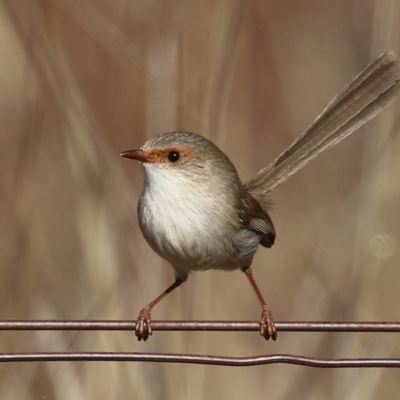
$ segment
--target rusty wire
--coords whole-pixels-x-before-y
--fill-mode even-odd
[[[136,320],[69,320],[4,320],[0,322],[0,330],[71,330],[88,331],[92,330],[109,331],[118,331],[135,330],[136,324]],[[277,329],[281,332],[372,332],[378,333],[400,332],[400,322],[328,322],[294,321],[292,322],[275,322]],[[257,321],[240,322],[236,321],[152,321],[152,331],[243,331],[259,331],[261,324]]]
[[[324,368],[387,367],[400,367],[400,358],[321,359],[296,355],[284,354],[275,354],[247,357],[227,357],[203,355],[118,352],[53,352],[51,353],[0,353],[0,362],[89,361],[144,362],[158,362],[228,366],[252,366],[281,363]],[[100,320],[96,321],[78,320],[61,321],[51,320],[9,320],[0,322],[0,330],[36,331],[53,330],[98,331],[134,331],[137,321],[110,321]],[[379,333],[400,332],[400,322],[275,322],[279,332],[370,332]],[[260,327],[259,322],[215,321],[152,321],[152,331],[259,331]]]

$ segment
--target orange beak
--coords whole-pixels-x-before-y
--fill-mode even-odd
[[[142,162],[150,162],[150,160],[148,156],[141,150],[128,150],[119,154],[120,157],[131,159]]]

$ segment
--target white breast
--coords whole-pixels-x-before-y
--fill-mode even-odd
[[[223,196],[211,196],[205,187],[210,187],[211,182],[207,181],[207,185],[185,179],[185,175],[173,169],[166,169],[147,164],[145,168],[146,177],[144,190],[139,202],[139,221],[144,236],[153,249],[162,257],[169,261],[177,271],[187,272],[208,269],[235,269],[242,266],[243,260],[236,260],[236,254],[231,238],[237,227],[236,214]]]

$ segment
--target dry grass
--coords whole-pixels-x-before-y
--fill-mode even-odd
[[[217,142],[233,160],[244,180],[270,161],[304,130],[340,88],[378,54],[391,48],[400,55],[400,0],[220,1],[188,2],[169,1],[1,0],[0,5],[0,62],[1,198],[0,282],[1,318],[97,318],[120,319],[134,318],[141,307],[172,281],[172,270],[149,249],[137,228],[136,205],[142,184],[141,168],[117,158],[119,151],[140,146],[146,138],[164,131],[180,129],[202,133]],[[277,320],[399,320],[400,172],[399,100],[349,139],[308,166],[275,192],[272,216],[279,235],[273,250],[260,250],[254,265],[255,273]],[[8,364],[0,367],[0,398],[5,400],[32,399],[257,399],[390,399],[400,388],[397,370],[313,370],[299,367],[273,366],[242,369],[173,365],[106,363]],[[241,356],[271,353],[295,353],[318,357],[399,356],[400,346],[395,335],[281,334],[277,343],[266,343],[257,334],[211,333],[156,333],[148,343],[137,343],[130,333],[1,333],[0,352],[23,351],[79,350],[184,352]],[[260,306],[242,274],[210,272],[196,275],[153,312],[156,319],[258,319]]]

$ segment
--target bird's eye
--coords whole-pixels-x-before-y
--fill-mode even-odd
[[[171,162],[177,162],[180,158],[180,153],[176,151],[172,151],[168,153],[168,160]]]

